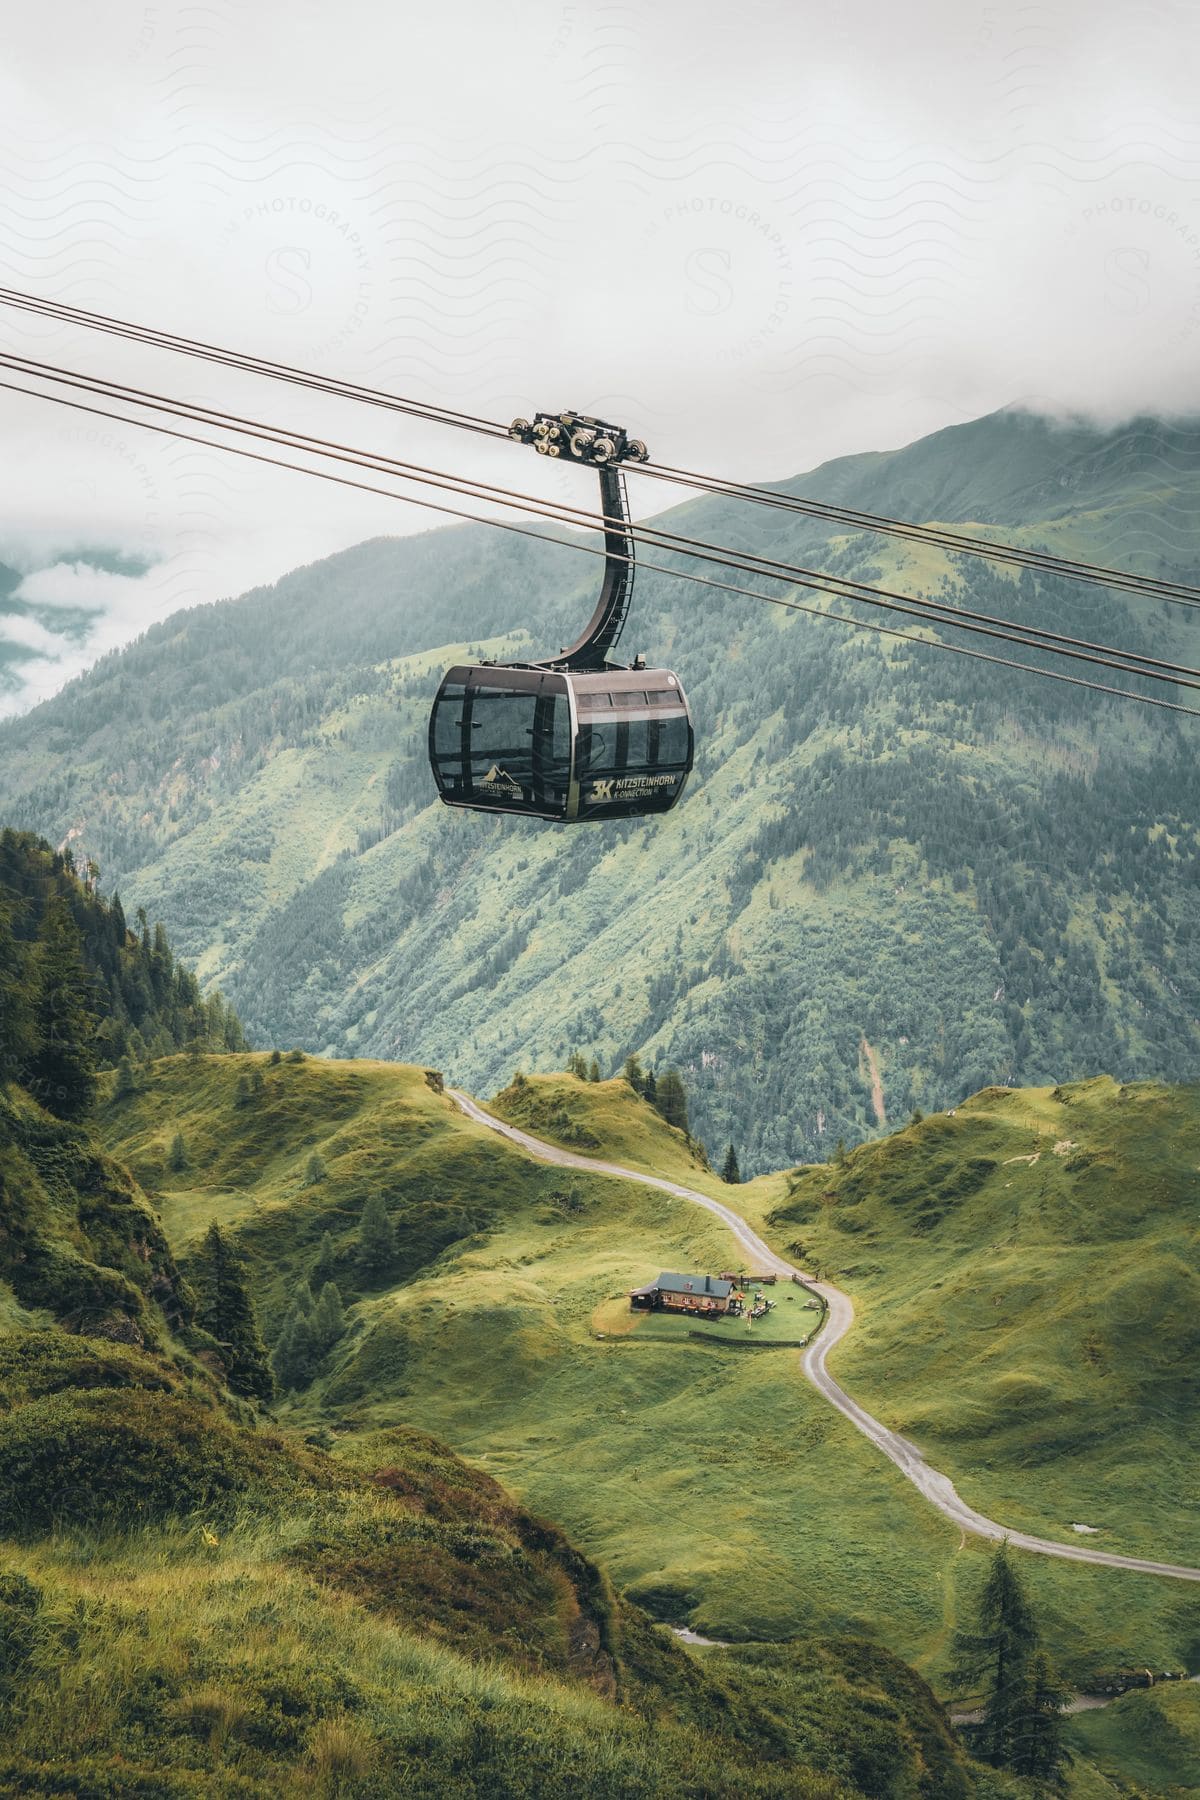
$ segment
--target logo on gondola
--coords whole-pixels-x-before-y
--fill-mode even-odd
[[[633,776],[598,779],[593,782],[586,798],[592,804],[636,799],[657,791],[678,786],[679,776],[672,774],[643,774]]]
[[[484,776],[480,777],[476,785],[478,790],[513,798],[521,798],[522,790],[516,779],[494,763]]]

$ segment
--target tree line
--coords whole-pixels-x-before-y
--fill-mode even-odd
[[[136,930],[129,928],[118,894],[107,902],[94,891],[97,872],[92,864],[80,876],[69,849],[59,853],[33,834],[0,830],[0,1081],[20,1084],[58,1117],[78,1120],[91,1109],[100,1070],[182,1050],[228,1052],[247,1048],[238,1017],[217,992],[203,998],[193,973],[175,960],[162,925],[152,927],[139,909]]]

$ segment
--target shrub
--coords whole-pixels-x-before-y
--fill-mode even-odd
[[[174,1391],[179,1385],[172,1373],[148,1356],[105,1339],[83,1337],[55,1331],[0,1336],[0,1407],[67,1389],[142,1388],[164,1392]]]
[[[285,1498],[310,1485],[317,1470],[302,1466],[280,1440],[238,1430],[192,1401],[133,1388],[93,1392],[70,1390],[38,1397],[0,1419],[0,1532],[36,1532],[60,1523],[106,1523],[120,1526],[202,1510],[206,1518],[227,1517],[241,1498]]]

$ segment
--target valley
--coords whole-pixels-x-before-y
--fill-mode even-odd
[[[203,1226],[197,1176],[203,1166],[269,1297],[268,1332],[326,1228],[337,1242],[350,1234],[363,1178],[386,1143],[401,1234],[411,1215],[414,1245],[401,1286],[361,1297],[358,1330],[294,1405],[298,1419],[368,1434],[412,1417],[568,1527],[630,1593],[661,1616],[717,1638],[775,1638],[834,1629],[880,1633],[935,1676],[945,1663],[947,1623],[979,1576],[987,1544],[942,1518],[860,1432],[802,1381],[797,1350],[596,1336],[595,1310],[663,1267],[725,1268],[733,1242],[723,1224],[671,1190],[728,1203],[787,1248],[799,1183],[836,1178],[835,1168],[760,1178],[732,1191],[703,1171],[685,1141],[623,1083],[530,1077],[523,1096],[501,1095],[488,1114],[558,1116],[560,1136],[586,1131],[605,1147],[560,1169],[536,1163],[427,1086],[421,1073],[381,1065],[280,1063],[267,1120],[243,1124],[231,1106],[236,1070],[213,1061],[199,1080],[183,1059],[157,1065],[146,1094],[105,1107],[107,1141],[159,1190],[159,1207],[181,1255]],[[978,1196],[970,1213],[902,1244],[910,1263],[890,1282],[842,1273],[815,1232],[805,1248],[852,1293],[856,1324],[830,1354],[833,1376],[893,1429],[913,1437],[977,1512],[1071,1550],[1186,1564],[1196,1522],[1186,1495],[1198,1448],[1186,1430],[1159,1428],[1167,1386],[1154,1406],[1117,1402],[1135,1381],[1155,1381],[1157,1356],[1175,1363],[1187,1305],[1142,1367],[1109,1384],[1109,1443],[1045,1446],[1035,1415],[1003,1436],[910,1423],[912,1400],[957,1392],[929,1369],[924,1345],[931,1335],[961,1362],[981,1282],[1009,1280]],[[1073,1679],[1132,1660],[1191,1666],[1200,1614],[1190,1583],[1036,1557],[1026,1565],[1055,1653]],[[1009,1299],[1001,1340],[991,1339],[981,1381],[1012,1387],[1029,1358],[1050,1381],[1056,1355],[1075,1379],[1089,1327],[1069,1317],[1049,1332],[1033,1286]],[[1023,1145],[1032,1119],[1065,1103],[1025,1091],[971,1105],[851,1154],[849,1167],[871,1195],[870,1159],[898,1157],[924,1130],[960,1132],[973,1151],[979,1125]],[[427,1260],[426,1219],[453,1208],[455,1188],[477,1157],[496,1211]],[[1162,1195],[1129,1224],[1196,1253],[1195,1205]],[[1134,1134],[1167,1111],[1173,1132],[1194,1130],[1191,1096],[1152,1089],[1127,1099]],[[178,1121],[200,1167],[178,1191],[152,1159],[164,1118]],[[910,1359],[906,1381],[880,1382],[879,1317],[883,1292],[903,1318],[887,1343],[885,1368]],[[1106,1114],[1108,1094],[1084,1086],[1073,1097],[1077,1130]],[[957,1268],[943,1303],[953,1330],[929,1306],[924,1289]],[[315,1189],[298,1185],[312,1148],[329,1172]],[[649,1179],[638,1186],[601,1171],[608,1160]],[[1070,1542],[1073,1521],[1097,1522],[1101,1537]],[[1044,1257],[1036,1225],[1013,1254]],[[1117,1220],[1090,1265],[1108,1268]],[[267,1160],[254,1146],[265,1127],[278,1147]],[[1015,1231],[1001,1184],[1000,1237]],[[1054,1164],[1068,1192],[1080,1181],[1060,1157]],[[333,1104],[329,1132],[312,1129]]]
[[[996,1779],[966,1757],[934,1695],[971,1710],[954,1656],[993,1566],[977,1513],[1097,1560],[1020,1556],[1044,1640],[1069,1682],[1085,1687],[1118,1667],[1191,1668],[1200,1627],[1195,1585],[1123,1565],[1180,1559],[1192,1522],[1164,1475],[1191,1489],[1196,1450],[1184,1401],[1195,1260],[1195,1090],[1101,1080],[1046,1090],[991,1090],[855,1150],[732,1185],[713,1176],[703,1149],[623,1076],[522,1074],[482,1106],[431,1067],[238,1049],[238,1020],[213,998],[203,1005],[160,929],[135,931],[42,843],[0,836],[11,895],[0,910],[0,1022],[17,1079],[0,1088],[0,1670],[0,1781],[19,1791],[229,1791],[424,1792],[431,1775],[469,1794],[572,1783],[606,1794],[665,1792],[701,1742],[709,1790],[836,1800],[993,1795]],[[1071,1716],[1073,1800],[1144,1779],[1170,1784],[1195,1740],[1198,1688],[1131,1693],[1105,1710],[1117,1727]],[[817,1276],[810,1290],[778,1281],[766,1316],[706,1325],[629,1313],[628,1293],[664,1269],[769,1271],[796,1263]],[[1119,1358],[1085,1304],[1136,1262],[1155,1327]],[[1087,1439],[1047,1439],[1024,1373],[1030,1363],[1087,1418]],[[980,1284],[1003,1281],[1001,1334],[980,1347]],[[1016,1418],[973,1404],[972,1380],[1021,1391]],[[1009,1255],[1046,1270],[1042,1285],[1011,1286]],[[947,1475],[976,1514],[943,1517]],[[942,1339],[961,1367],[955,1384],[936,1365]],[[1176,1415],[1168,1444],[1150,1399]],[[441,1724],[433,1693],[455,1697]]]
[[[320,1791],[397,1791],[391,1745],[466,1792],[575,1779],[601,1793],[665,1792],[695,1725],[712,1753],[711,1791],[913,1800],[1027,1793],[968,1760],[935,1699],[971,1710],[959,1657],[1007,1536],[1053,1665],[1074,1689],[1121,1669],[1200,1670],[1200,1446],[1192,1371],[1200,1344],[1199,796],[1189,721],[1002,682],[993,671],[806,617],[679,601],[669,575],[638,586],[647,652],[678,667],[695,706],[701,752],[676,812],[569,837],[510,819],[457,817],[432,802],[423,740],[429,699],[448,659],[521,654],[561,635],[584,590],[567,550],[454,530],[363,545],[234,602],[178,614],[0,733],[0,807],[74,852],[7,831],[0,840],[0,1025],[17,1078],[0,1113],[1,1605],[22,1658],[7,1779],[40,1792],[39,1697],[64,1678],[55,1618],[83,1606],[89,1646],[63,1706],[72,1779],[106,1781],[114,1742],[172,1770],[171,1798],[217,1777],[247,1794],[314,1779]],[[1076,432],[1006,413],[891,454],[825,466],[796,484],[913,513],[1159,569],[1185,567],[1200,451],[1191,426]],[[782,516],[750,520],[719,496],[674,510],[692,529],[1088,635],[1152,640],[1132,602]],[[1070,1717],[1071,1799],[1175,1790],[1200,1739],[1200,1689],[1185,1683]],[[628,1294],[663,1271],[780,1273],[770,1314],[717,1326],[629,1315]],[[211,1328],[216,1266],[242,1271],[236,1343]],[[87,1683],[116,1659],[132,1673],[89,1729]],[[1152,641],[1183,657],[1188,623],[1164,612]],[[427,1711],[439,1681],[457,1695],[453,1731]],[[120,1652],[142,1616],[154,1650]],[[1047,484],[1068,457],[1070,504]],[[56,1123],[38,1096],[70,1098]]]

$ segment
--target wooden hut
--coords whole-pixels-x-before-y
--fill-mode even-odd
[[[631,1310],[665,1310],[711,1317],[741,1311],[741,1297],[732,1278],[705,1275],[664,1272],[653,1282],[630,1292]]]

